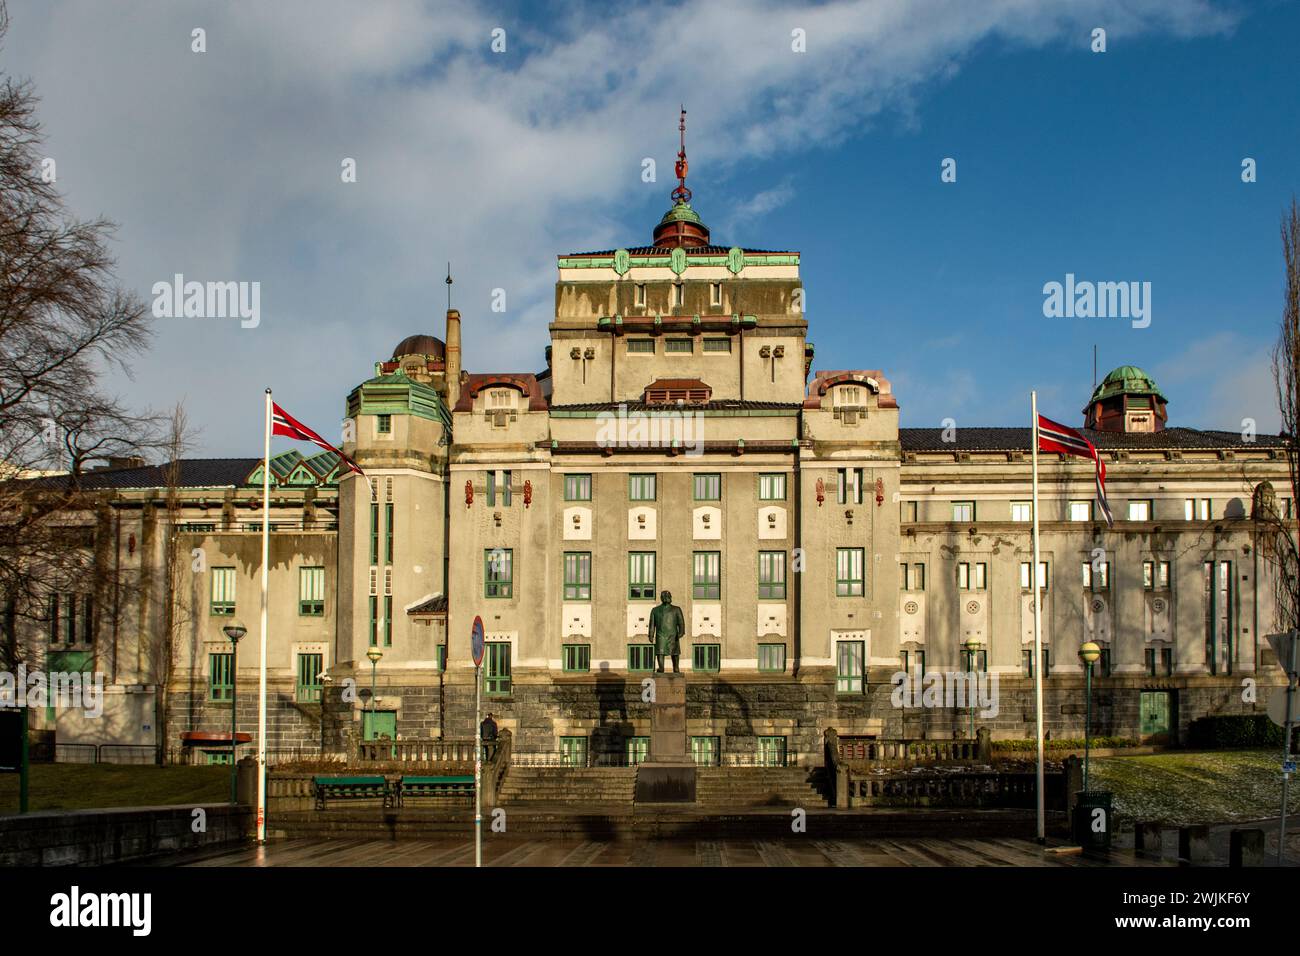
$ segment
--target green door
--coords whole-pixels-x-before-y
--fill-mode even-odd
[[[1168,737],[1170,730],[1170,693],[1165,691],[1141,692],[1140,701],[1140,730],[1143,737]]]
[[[396,711],[365,711],[363,719],[364,740],[373,740],[381,738],[396,739]]]

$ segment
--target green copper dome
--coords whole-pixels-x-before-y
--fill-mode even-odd
[[[1161,393],[1153,379],[1143,370],[1135,366],[1128,365],[1117,368],[1108,373],[1092,395],[1091,402],[1102,401],[1121,394],[1140,395],[1152,395],[1167,403],[1165,396]]]
[[[702,224],[701,218],[691,207],[687,202],[678,202],[662,217],[661,224],[680,221],[684,221],[698,224]]]

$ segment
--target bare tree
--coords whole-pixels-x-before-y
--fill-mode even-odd
[[[97,501],[87,492],[85,477],[93,463],[131,458],[159,450],[160,418],[130,410],[105,388],[103,378],[115,367],[129,372],[128,364],[148,343],[150,318],[142,300],[116,286],[108,244],[113,226],[105,220],[80,221],[71,215],[42,164],[35,96],[30,84],[0,74],[0,609],[0,664],[11,667],[25,656],[21,641],[22,621],[43,619],[52,594],[93,591],[97,565],[87,523],[93,528]],[[0,45],[7,33],[8,14],[0,0]]]
[[[1280,228],[1284,263],[1283,310],[1279,337],[1271,357],[1281,422],[1281,429],[1289,472],[1291,509],[1300,503],[1300,311],[1300,210],[1293,196],[1290,207],[1283,215]],[[1274,490],[1265,482],[1256,492],[1252,512],[1257,528],[1257,547],[1272,568],[1277,619],[1280,626],[1294,627],[1300,624],[1300,556],[1294,531],[1294,511],[1289,515],[1278,508]]]

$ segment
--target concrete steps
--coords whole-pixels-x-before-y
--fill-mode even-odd
[[[507,773],[499,794],[499,802],[505,806],[534,803],[557,804],[573,803],[588,804],[632,805],[637,771],[633,767],[619,768],[512,767]]]
[[[697,772],[697,802],[702,806],[713,808],[778,807],[825,807],[828,803],[822,785],[823,776],[821,768],[789,768],[733,767],[729,768],[701,767]]]

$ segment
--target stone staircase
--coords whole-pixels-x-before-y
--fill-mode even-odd
[[[699,806],[712,808],[795,807],[826,807],[828,803],[823,786],[823,768],[781,767],[700,767],[697,771],[697,802]]]
[[[561,804],[623,804],[630,807],[633,802],[636,774],[635,767],[592,768],[512,766],[508,771],[499,793],[499,802],[506,806],[530,803]]]

